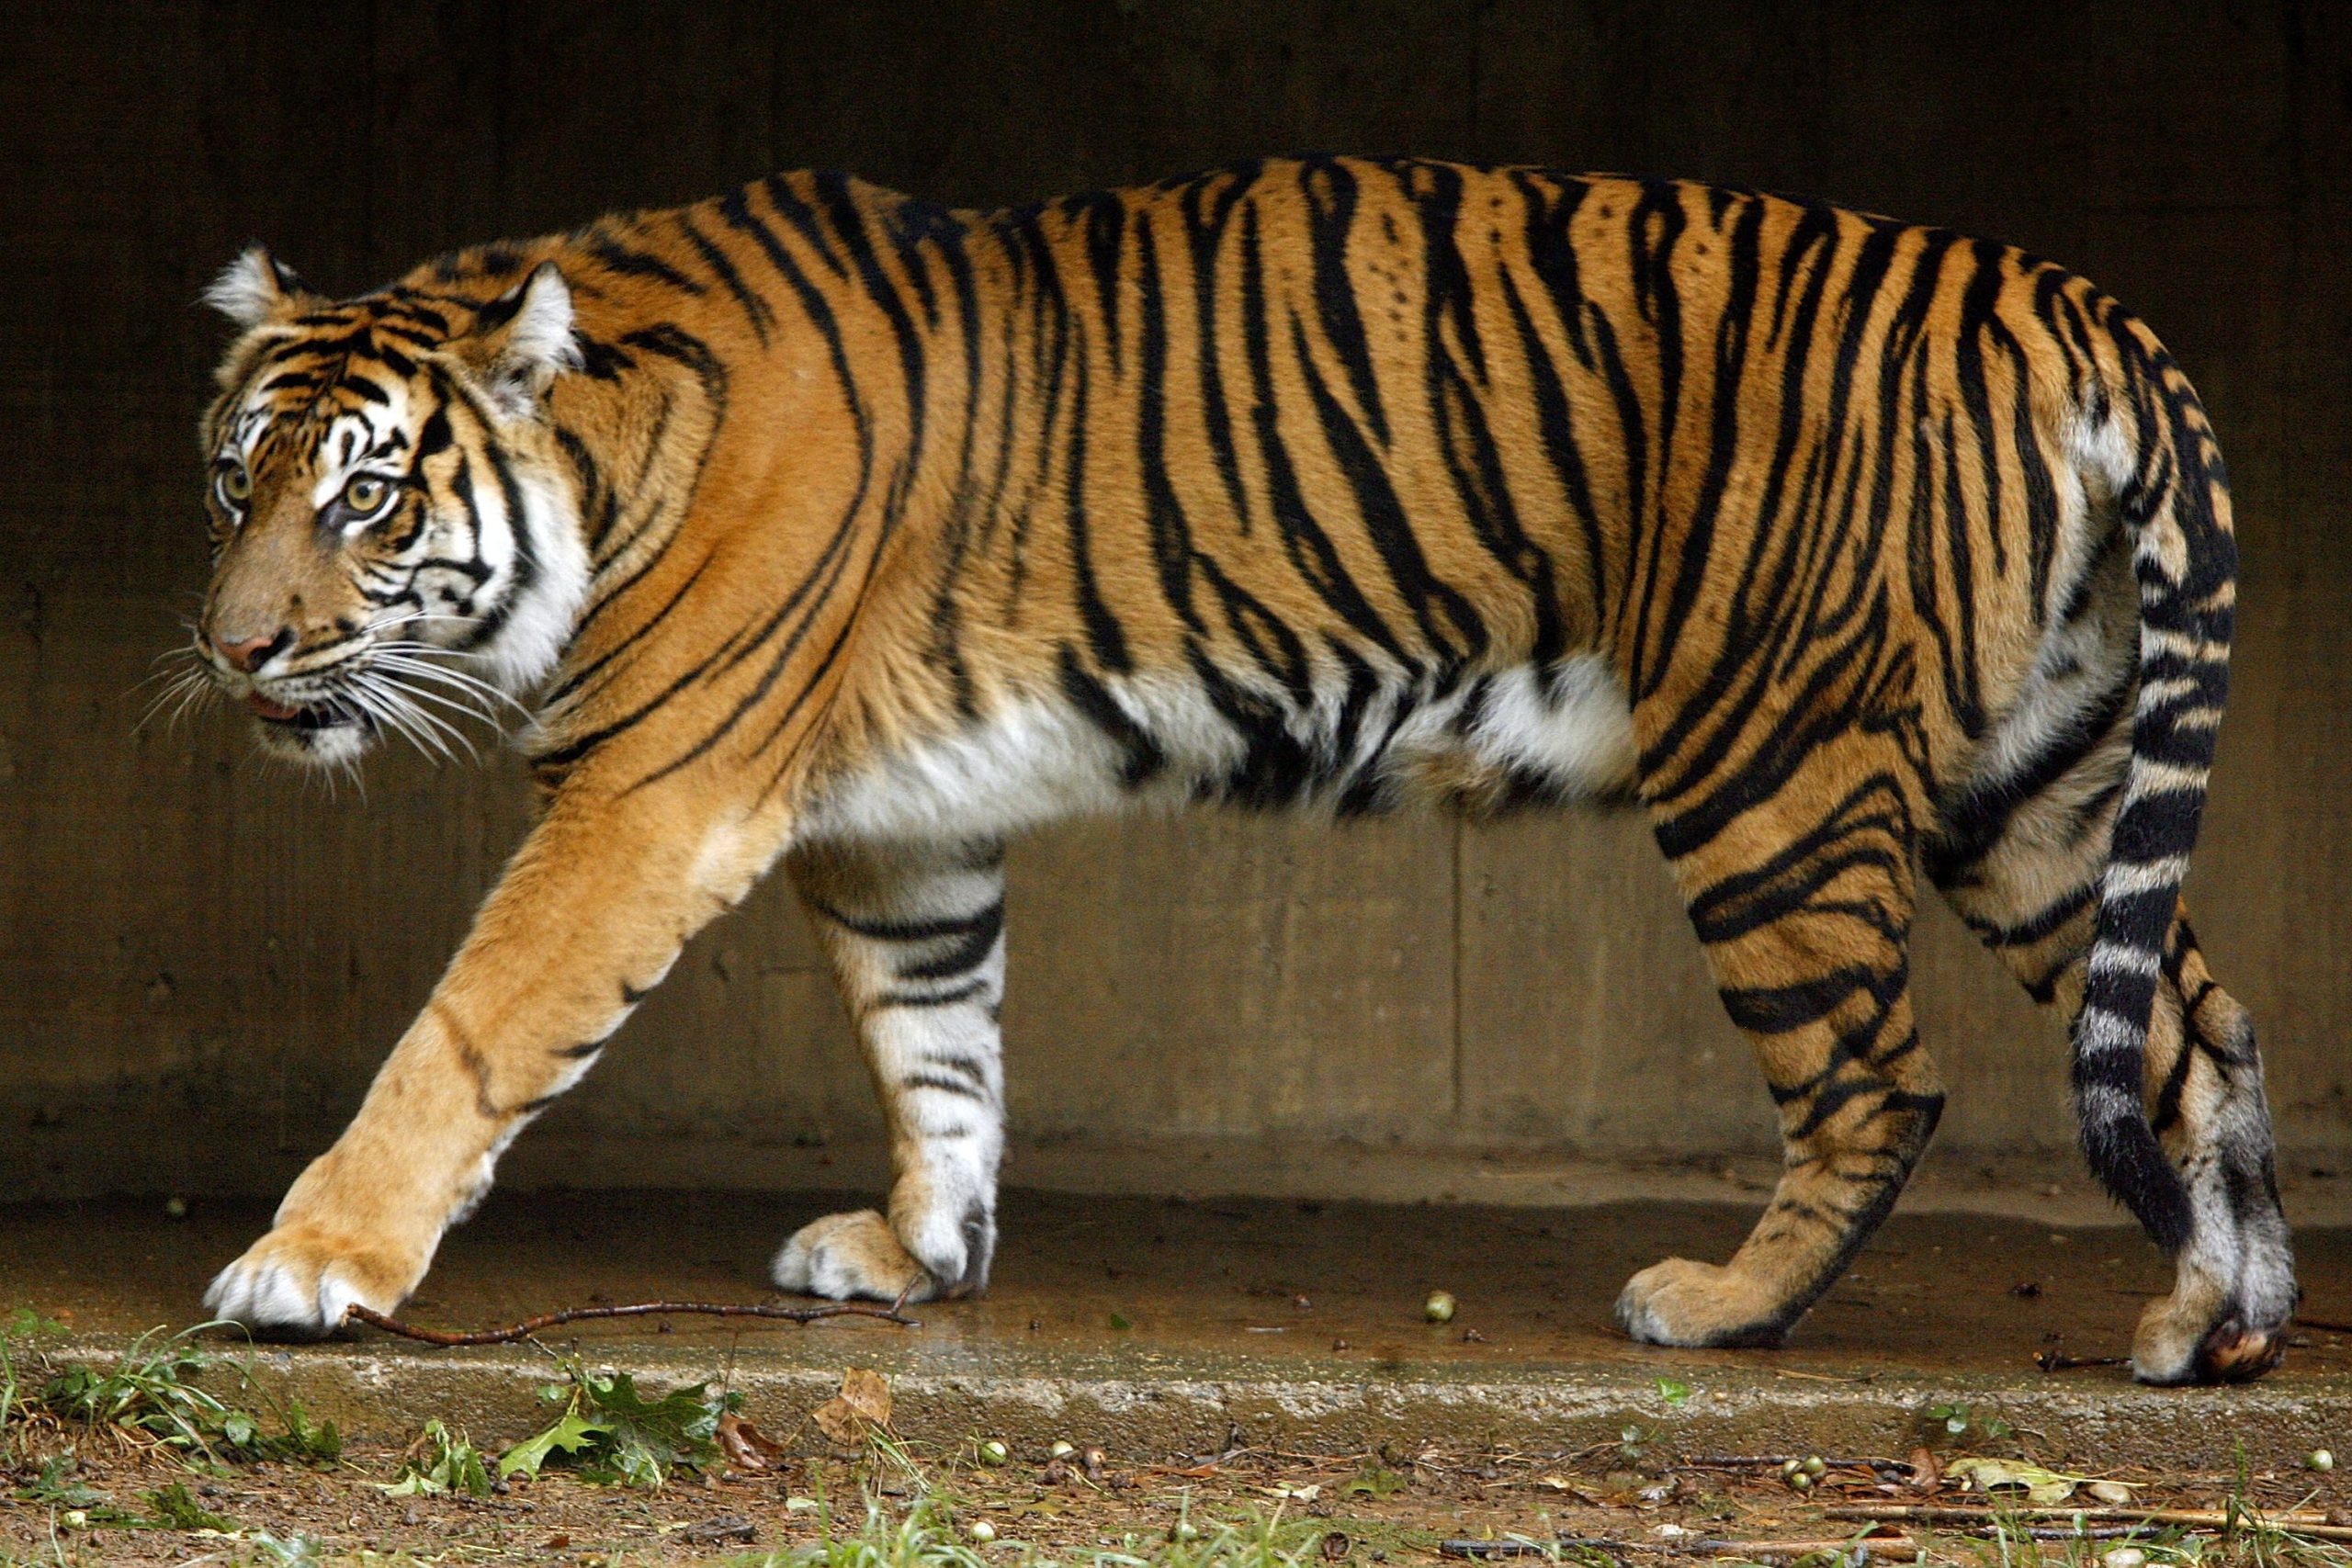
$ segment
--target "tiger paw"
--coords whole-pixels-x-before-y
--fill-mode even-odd
[[[2133,1373],[2140,1382],[2160,1385],[2237,1382],[2258,1378],[2282,1360],[2287,1345],[2285,1315],[2269,1324],[2256,1322],[2237,1303],[2225,1298],[2217,1305],[2197,1298],[2198,1292],[2177,1290],[2174,1295],[2149,1303],[2133,1338]]]
[[[336,1330],[353,1304],[386,1313],[396,1307],[423,1271],[372,1254],[367,1247],[299,1222],[276,1227],[214,1278],[203,1300],[217,1318],[236,1322],[267,1337],[320,1338]]]
[[[1784,1308],[1739,1271],[1724,1267],[1672,1258],[1638,1273],[1625,1285],[1615,1306],[1618,1322],[1634,1340],[1645,1343],[1685,1348],[1770,1348],[1782,1342],[1788,1325],[1782,1318]]]
[[[771,1278],[785,1291],[830,1298],[920,1302],[931,1299],[936,1292],[932,1275],[903,1247],[880,1212],[866,1210],[825,1216],[803,1227],[790,1238],[774,1260]]]

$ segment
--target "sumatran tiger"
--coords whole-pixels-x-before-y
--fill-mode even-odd
[[[582,1076],[692,934],[783,860],[831,959],[885,1107],[895,1173],[887,1206],[808,1224],[773,1262],[784,1290],[882,1300],[976,1292],[989,1280],[1002,1127],[1003,844],[1069,814],[1214,801],[1344,818],[1427,801],[1472,811],[1617,796],[1647,812],[1734,1021],[1751,1040],[1781,1121],[1786,1170],[1753,1233],[1726,1264],[1665,1259],[1624,1285],[1616,1315],[1636,1340],[1686,1347],[1780,1342],[1888,1213],[1938,1120],[1944,1091],[1916,1028],[1906,953],[1920,871],[2039,999],[2071,1017],[2073,1097],[2090,1168],[2177,1263],[2177,1283],[2138,1323],[2133,1365],[2151,1382],[2248,1378],[2278,1360],[2296,1291],[2252,1025],[2211,975],[2179,900],[2224,702],[2236,567],[2223,463],[2192,388],[2147,327],[2077,276],[2010,248],[1815,203],[1695,184],[1423,161],[1281,160],[992,212],[948,209],[834,174],[787,173],[701,203],[450,254],[358,299],[325,299],[258,248],[232,263],[208,296],[239,328],[203,431],[215,569],[193,640],[203,675],[252,710],[270,750],[343,768],[386,734],[440,735],[434,698],[514,702],[543,810],[356,1118],[207,1296],[221,1316],[298,1336],[403,1300],[521,1127]]]

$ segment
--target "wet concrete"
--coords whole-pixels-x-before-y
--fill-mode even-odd
[[[1958,1213],[1899,1214],[1781,1351],[1678,1352],[1631,1345],[1609,1322],[1610,1304],[1626,1275],[1667,1254],[1720,1259],[1736,1246],[1754,1210],[1728,1204],[1625,1202],[1570,1211],[1226,1200],[1187,1201],[1008,1193],[995,1283],[986,1299],[922,1306],[918,1329],[849,1319],[806,1327],[680,1318],[566,1328],[590,1360],[680,1379],[729,1373],[764,1421],[789,1427],[857,1364],[893,1375],[903,1430],[921,1438],[1073,1437],[1153,1455],[1212,1450],[1232,1435],[1295,1447],[1492,1439],[1564,1448],[1614,1438],[1632,1421],[1691,1449],[1906,1451],[1925,1407],[1957,1399],[2102,1461],[2225,1466],[2242,1441],[2256,1461],[2276,1463],[2352,1438],[2352,1335],[2302,1332],[2286,1368],[2249,1389],[2138,1390],[2119,1369],[2041,1373],[2030,1359],[2048,1348],[2084,1357],[2121,1353],[2142,1304],[2165,1287],[2164,1260],[2133,1231]],[[503,1195],[449,1238],[407,1320],[478,1328],[565,1306],[651,1299],[763,1300],[765,1258],[794,1226],[854,1198],[669,1192]],[[264,1204],[202,1204],[177,1221],[152,1200],[0,1208],[0,1307],[26,1304],[69,1322],[77,1346],[103,1349],[148,1326],[194,1322],[204,1280],[266,1225]],[[436,1351],[368,1333],[322,1346],[263,1348],[257,1369],[357,1431],[400,1437],[432,1415],[465,1419],[481,1434],[520,1434],[548,1363],[531,1346]],[[2310,1316],[2352,1317],[2352,1230],[2327,1228],[2298,1235]],[[1426,1325],[1420,1305],[1439,1287],[1460,1300],[1451,1325]],[[1694,1391],[1669,1403],[1660,1378]]]

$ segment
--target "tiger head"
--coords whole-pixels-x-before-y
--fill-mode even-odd
[[[570,290],[553,262],[475,303],[458,291],[396,289],[344,302],[327,300],[256,247],[230,265],[205,296],[241,330],[218,375],[222,390],[202,424],[214,569],[195,630],[195,655],[213,683],[254,712],[266,750],[322,766],[349,764],[389,730],[443,750],[450,708],[508,704],[548,670],[570,633],[588,575],[581,530],[545,405],[557,375],[580,364]]]

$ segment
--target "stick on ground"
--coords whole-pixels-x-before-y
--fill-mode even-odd
[[[2309,1510],[2277,1512],[2150,1508],[2057,1506],[2027,1506],[1999,1511],[1997,1519],[2008,1521],[2082,1520],[2107,1523],[2218,1529],[2239,1526],[2283,1530],[2320,1540],[2352,1540],[2352,1526],[2333,1525],[2325,1514]],[[1848,1521],[1940,1526],[1984,1527],[1997,1522],[1995,1511],[1988,1507],[1928,1505],[1833,1506],[1823,1510],[1826,1517]]]
[[[807,1324],[841,1315],[870,1317],[912,1328],[920,1323],[903,1314],[904,1296],[887,1307],[839,1303],[815,1307],[794,1307],[770,1304],[661,1302],[573,1308],[541,1314],[505,1327],[475,1331],[449,1331],[415,1326],[356,1303],[347,1309],[345,1320],[362,1322],[393,1335],[440,1347],[484,1346],[517,1342],[550,1328],[575,1322],[656,1315],[692,1315],[754,1318]]]

